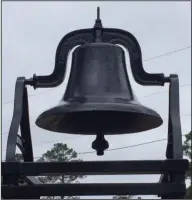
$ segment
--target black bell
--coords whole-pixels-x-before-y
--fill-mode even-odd
[[[134,95],[130,84],[127,72],[124,52],[122,48],[114,44],[104,43],[90,43],[77,47],[72,54],[72,66],[66,91],[62,99],[58,105],[41,114],[36,121],[37,125],[42,128],[51,131],[63,133],[81,134],[94,135],[98,132],[102,132],[105,134],[115,134],[132,133],[150,130],[161,125],[163,121],[159,115],[154,111],[140,104]]]

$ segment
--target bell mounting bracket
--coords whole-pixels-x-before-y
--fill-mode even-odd
[[[97,11],[97,19],[95,20],[95,24],[93,28],[87,29],[82,29],[70,32],[63,37],[60,42],[57,48],[56,52],[55,63],[55,67],[51,75],[43,76],[37,76],[34,74],[33,78],[26,80],[26,83],[36,88],[46,88],[55,87],[59,86],[63,82],[65,75],[68,56],[71,50],[75,47],[79,45],[85,45],[83,44],[98,42],[111,43],[124,46],[128,52],[130,57],[130,61],[132,73],[135,80],[138,84],[145,85],[152,85],[159,86],[157,85],[163,86],[165,82],[169,82],[170,81],[169,77],[165,77],[162,73],[151,74],[146,72],[143,67],[142,60],[142,55],[140,46],[137,40],[131,33],[124,30],[111,28],[103,28],[100,17],[100,10],[98,6]]]
[[[183,158],[182,147],[182,140],[180,119],[179,106],[179,81],[177,75],[170,75],[169,98],[169,110],[168,133],[168,140],[165,160],[125,161],[103,161],[63,162],[58,163],[46,162],[34,162],[29,119],[27,86],[26,79],[22,77],[17,78],[15,89],[14,112],[8,136],[6,154],[6,160],[2,164],[2,175],[3,179],[2,190],[2,199],[14,199],[12,198],[21,199],[40,199],[40,196],[62,196],[91,195],[152,195],[156,194],[163,199],[184,198],[186,190],[185,182],[185,174],[189,167],[189,161]],[[110,174],[162,174],[158,183],[131,183],[89,184],[43,184],[36,178],[31,176],[49,175],[58,173],[58,175],[63,174],[68,174],[81,173],[89,175]],[[16,151],[16,147],[19,147],[23,157],[24,162],[17,162],[15,157]],[[93,142],[93,148],[97,149],[98,143],[97,138],[94,144]],[[18,135],[19,125],[21,130],[21,135]],[[102,133],[98,140],[103,139]],[[105,149],[109,146],[106,142]],[[25,185],[20,185],[22,180]],[[99,154],[103,154],[103,152],[99,152]]]

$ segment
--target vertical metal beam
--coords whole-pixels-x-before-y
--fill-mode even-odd
[[[172,157],[175,159],[181,159],[183,158],[182,147],[182,136],[181,129],[180,114],[179,95],[179,80],[177,75],[171,75],[170,78],[170,86],[169,90],[170,94],[170,103],[169,108],[170,106],[169,121],[169,130],[170,138],[172,141]]]
[[[8,135],[7,145],[6,154],[6,161],[15,161],[15,157],[16,151],[17,142],[19,142],[19,145],[22,145],[23,152],[21,152],[25,154],[23,156],[25,161],[33,161],[33,154],[31,136],[29,120],[28,103],[28,98],[27,89],[25,85],[25,78],[23,77],[19,77],[16,82],[15,91],[14,107],[13,116],[10,128]],[[20,125],[21,131],[21,137],[17,135],[19,127]],[[20,143],[19,141],[18,139],[20,139]]]
[[[183,158],[182,145],[182,136],[181,129],[180,114],[179,95],[179,82],[178,75],[170,75],[169,97],[169,112],[168,131],[168,141],[166,154],[167,158],[172,159],[181,159]],[[170,182],[176,182],[178,183],[185,182],[185,173],[181,174],[169,173],[169,178]],[[172,198],[182,198],[185,196],[172,196]],[[170,198],[169,196],[167,197],[166,195],[166,198]]]
[[[166,157],[169,159],[181,159],[183,158],[182,145],[182,137],[181,128],[180,115],[179,94],[179,82],[178,75],[174,74],[170,75],[169,96],[169,115],[168,120],[169,118],[168,125],[168,140],[166,152]],[[180,183],[185,181],[185,173],[181,174],[172,173],[162,174],[160,181],[161,182],[165,183],[166,182],[176,182]],[[162,196],[162,199],[167,198],[182,198],[185,196],[178,196],[180,197],[172,196],[173,197],[167,196]]]
[[[20,124],[21,136],[24,141],[23,145],[24,149],[24,152],[23,157],[25,162],[29,162],[33,161],[33,151],[31,137],[30,125],[29,118],[28,100],[28,95],[26,85],[24,89],[23,100],[23,106],[21,122]]]
[[[8,135],[7,145],[6,152],[6,162],[15,161],[16,147],[19,146],[23,155],[24,159],[24,161],[33,161],[33,154],[31,138],[29,122],[28,104],[27,91],[25,80],[26,80],[25,77],[18,77],[16,81],[15,91],[14,104],[14,108],[12,120],[10,128]],[[13,175],[8,175],[3,177],[3,183],[6,184],[17,184],[19,176],[21,175],[17,174]],[[18,133],[19,125],[21,128],[21,136],[22,137],[18,136]]]
[[[15,161],[16,145],[17,139],[17,135],[18,131],[22,116],[23,104],[23,97],[25,82],[25,78],[23,77],[18,77],[16,81],[15,91],[14,104],[14,108],[12,120],[10,128],[8,135],[7,145],[6,154],[6,161]]]

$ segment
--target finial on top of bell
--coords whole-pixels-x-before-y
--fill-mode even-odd
[[[102,22],[100,18],[100,7],[97,7],[97,20],[96,18],[94,28],[102,28]]]

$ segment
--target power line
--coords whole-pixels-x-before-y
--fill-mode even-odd
[[[168,89],[164,90],[152,93],[148,95],[142,96],[143,97],[148,97],[161,93],[169,91],[167,90]],[[187,84],[186,84],[179,86],[181,88],[186,87],[191,85],[191,83]],[[140,96],[140,98],[141,98],[141,97]]]
[[[48,89],[34,94],[28,94],[29,97],[34,96],[45,93],[51,91],[55,90],[55,88],[51,88],[53,89]],[[2,104],[4,105],[14,102],[14,100],[10,100],[4,103]],[[59,88],[62,86],[58,87]]]
[[[138,144],[127,146],[115,148],[109,149],[104,151],[115,151],[129,148],[134,147],[140,146],[143,145],[150,144],[163,141],[167,140],[167,138],[162,139],[156,140],[151,141]],[[89,152],[84,152],[76,153],[80,155],[84,154],[88,154],[95,153],[95,151],[91,151]],[[186,135],[181,135],[184,136]]]
[[[190,46],[192,45],[189,46],[175,50],[164,54],[162,54],[158,56],[157,56],[144,60],[145,62],[159,58],[165,56],[173,54],[180,51],[186,50],[192,47]]]
[[[166,138],[163,139],[155,140],[147,142],[137,144],[128,146],[121,147],[109,149],[105,151],[111,152],[109,151],[117,151],[119,150],[126,149],[139,146],[150,144],[154,143],[169,140]],[[94,151],[90,151],[88,152],[81,152],[77,153],[78,155],[91,154],[96,152]],[[34,159],[37,159],[42,158],[40,156],[38,157],[34,157]],[[183,134],[182,137],[186,136],[186,134]],[[3,161],[5,161],[4,159]]]
[[[155,140],[147,142],[137,144],[128,146],[121,147],[109,149],[108,150],[104,150],[109,152],[112,151],[116,151],[129,148],[140,146],[154,143],[158,142],[165,141],[168,139],[166,138],[163,139]],[[91,154],[96,152],[94,151],[89,151],[87,152],[81,152],[77,153],[78,155]],[[38,159],[42,157],[34,157],[34,159]],[[181,135],[184,137],[185,135],[186,134]]]
[[[182,48],[169,52],[168,52],[164,54],[159,55],[148,59],[144,60],[144,62],[147,62],[161,57],[173,54],[180,51],[186,50],[190,48],[191,48],[191,46],[187,46],[187,47]],[[38,95],[44,93],[45,93],[56,89],[54,88],[52,89],[48,89],[41,92],[39,92],[34,94],[30,94],[28,95],[29,97]],[[3,103],[3,105],[4,105],[14,102],[14,100],[10,100],[8,101]]]

